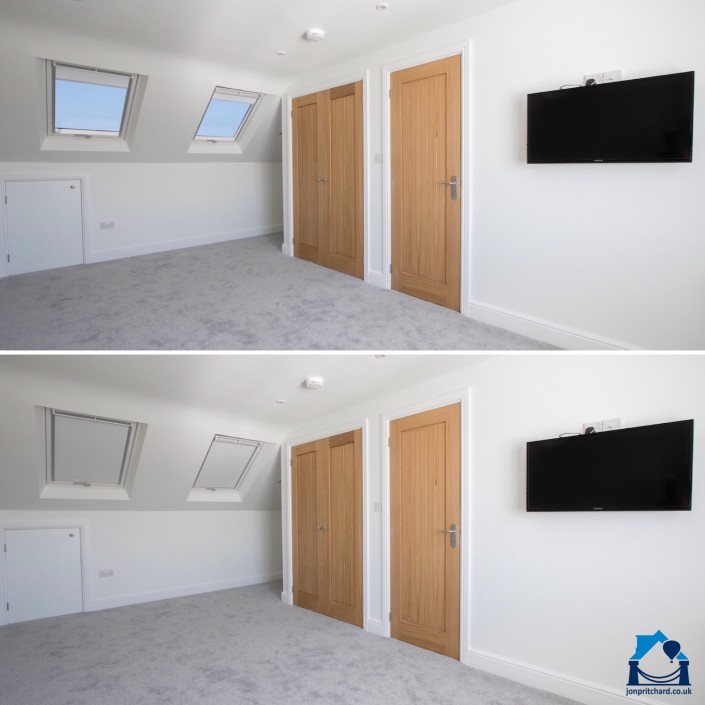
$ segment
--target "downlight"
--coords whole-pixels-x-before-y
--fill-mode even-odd
[[[303,385],[306,389],[313,390],[318,390],[323,388],[324,384],[324,379],[320,377],[313,376],[305,378]]]
[[[304,34],[304,38],[308,41],[314,42],[318,42],[322,41],[325,37],[325,30],[318,28],[309,28]]]

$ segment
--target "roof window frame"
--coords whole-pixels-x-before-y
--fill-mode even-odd
[[[46,64],[47,114],[47,137],[54,139],[58,138],[62,140],[75,138],[104,140],[112,142],[126,142],[134,117],[136,110],[138,90],[142,82],[142,76],[138,74],[75,64],[55,60],[47,59]],[[118,132],[67,128],[57,128],[55,123],[56,109],[56,73],[58,67],[73,70],[91,72],[108,77],[124,78],[128,80],[127,90],[120,123],[120,128]],[[102,85],[97,83],[93,85]]]
[[[209,143],[219,145],[237,145],[244,134],[265,97],[264,93],[229,88],[220,86],[216,86],[201,117],[192,141],[196,144]],[[212,103],[219,95],[234,102],[250,102],[251,106],[242,120],[233,137],[210,136],[198,134],[210,108]],[[246,100],[235,100],[242,97]]]
[[[39,494],[41,499],[96,499],[129,500],[133,482],[146,432],[146,424],[90,414],[67,411],[43,406],[45,457],[43,472],[43,488]],[[124,426],[127,432],[118,475],[117,482],[93,482],[86,480],[57,478],[56,456],[57,438],[56,422],[57,416],[74,420]]]

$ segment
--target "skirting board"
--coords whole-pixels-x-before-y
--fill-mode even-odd
[[[282,231],[282,224],[253,227],[225,233],[220,233],[168,241],[163,241],[123,248],[86,253],[86,263],[103,262],[135,256],[158,253],[204,245],[213,244],[259,236],[274,234]]]
[[[381,621],[372,619],[368,619],[365,627],[366,631],[372,634],[382,637],[386,637],[384,625]]]
[[[85,612],[91,612],[106,609],[194,595],[247,586],[267,583],[282,580],[282,573],[273,573],[256,576],[252,576],[213,583],[198,584],[145,593],[137,593],[101,599],[86,601]]]
[[[624,691],[594,683],[577,679],[534,666],[503,658],[494,654],[477,650],[468,650],[462,659],[464,664],[520,683],[589,705],[623,705],[634,702],[634,698],[627,697]],[[647,705],[663,705],[657,701],[639,696],[638,701]],[[625,660],[625,681],[627,677]]]
[[[532,319],[502,308],[472,301],[468,303],[466,313],[469,318],[498,327],[557,346],[566,350],[640,350],[641,348],[630,344],[567,328],[538,319]]]

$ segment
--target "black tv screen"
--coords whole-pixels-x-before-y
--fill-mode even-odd
[[[528,96],[528,163],[661,162],[693,162],[694,72],[683,73],[533,94]]]
[[[694,421],[690,420],[532,442],[527,443],[527,511],[574,511],[691,510],[693,443]]]

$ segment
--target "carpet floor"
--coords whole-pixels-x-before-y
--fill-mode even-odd
[[[268,584],[91,613],[33,621],[0,628],[0,702],[5,705],[430,705],[570,705],[572,701],[464,666],[458,662],[395,640],[377,637],[349,625],[282,603],[278,598],[280,585]]]
[[[241,240],[125,259],[21,275],[0,280],[0,349],[11,350],[528,350],[553,349],[549,345],[473,320],[441,307],[392,291],[382,290],[345,275],[281,254],[281,234]]]

